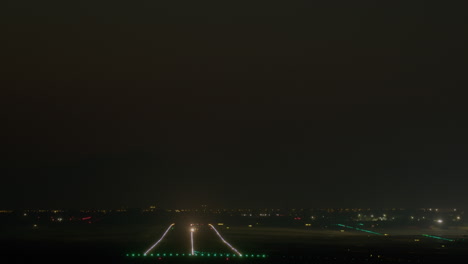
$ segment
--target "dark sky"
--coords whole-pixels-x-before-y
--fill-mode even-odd
[[[156,204],[163,207],[191,207],[205,204],[216,207],[459,207],[468,203],[468,108],[460,90],[466,89],[468,51],[466,6],[428,1],[213,1],[147,1],[0,1],[0,84],[1,208],[114,207],[124,206],[141,207]]]

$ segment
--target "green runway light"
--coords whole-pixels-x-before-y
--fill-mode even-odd
[[[447,241],[453,242],[455,240],[440,237],[436,236],[429,235],[425,234],[424,234],[421,236],[437,239]]]
[[[368,233],[378,235],[383,235],[383,234],[375,232],[372,231],[359,228],[356,228],[354,227],[341,224],[337,224],[337,226],[344,227],[351,229],[353,229],[359,231]]]

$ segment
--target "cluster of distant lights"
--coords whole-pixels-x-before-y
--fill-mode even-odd
[[[131,253],[127,253],[126,256],[129,257],[193,257],[225,257],[227,258],[232,257],[237,258],[235,257],[256,258],[265,258],[269,256],[265,254],[244,254],[240,255],[231,253],[223,253],[201,252],[195,252],[194,254],[178,253],[155,253],[147,254]]]

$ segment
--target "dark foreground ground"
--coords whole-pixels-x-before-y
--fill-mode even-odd
[[[190,252],[190,241],[188,227],[184,224],[176,224],[164,241],[153,250],[154,255],[143,257],[142,253],[157,241],[167,226],[142,224],[134,225],[112,224],[65,224],[50,226],[39,226],[34,227],[21,225],[2,226],[0,238],[0,263],[84,263],[468,263],[468,241],[464,240],[464,230],[428,230],[410,229],[378,230],[388,232],[388,236],[380,236],[352,230],[341,230],[335,227],[305,228],[267,227],[255,226],[251,228],[244,226],[218,227],[225,239],[244,254],[267,255],[266,258],[212,256],[210,257],[180,256]],[[196,250],[205,252],[232,253],[213,232],[201,226],[195,234]],[[423,237],[419,235],[431,232],[435,235],[453,237],[453,241],[446,241]],[[160,257],[155,255],[161,253]]]

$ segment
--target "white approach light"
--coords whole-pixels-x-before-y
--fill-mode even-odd
[[[170,225],[159,240],[154,244],[144,253],[145,255],[149,252],[161,242],[164,238],[168,232],[171,228],[171,227],[175,225],[174,223]]]
[[[196,229],[192,228],[190,229],[191,233],[190,231],[191,237],[191,255],[194,255],[194,245],[193,234],[195,230]]]
[[[208,225],[215,231],[218,236],[222,241],[224,243],[233,251],[240,256],[242,256],[242,254],[230,244],[222,237],[215,227],[211,224]]]

